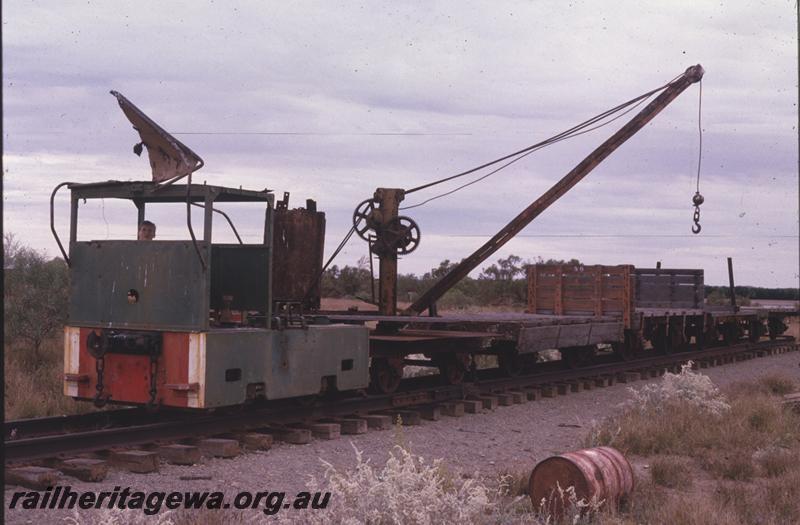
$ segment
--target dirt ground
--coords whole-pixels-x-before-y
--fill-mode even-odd
[[[445,469],[454,476],[479,477],[491,482],[504,474],[524,475],[539,461],[551,455],[578,448],[592,421],[606,417],[630,396],[627,385],[609,387],[508,407],[501,407],[494,411],[457,418],[445,417],[436,422],[424,422],[421,426],[397,428],[327,441],[315,440],[306,446],[278,444],[270,451],[245,454],[233,459],[207,459],[200,465],[189,467],[165,465],[156,474],[135,474],[113,470],[102,483],[91,484],[68,479],[74,490],[113,490],[114,486],[130,487],[134,490],[182,491],[191,490],[223,490],[231,499],[239,490],[297,492],[303,490],[310,476],[323,477],[325,470],[323,459],[339,469],[350,469],[356,463],[354,447],[362,451],[365,459],[382,466],[393,446],[402,445],[429,460],[443,457]],[[769,374],[781,374],[800,381],[800,353],[795,352],[703,370],[721,388],[736,381],[750,380]],[[8,523],[28,523],[51,522],[66,515],[64,511],[27,511],[17,509],[5,512]],[[17,487],[5,487],[6,502],[14,491]],[[632,385],[639,388],[647,382],[642,381]],[[190,476],[195,480],[180,479]]]

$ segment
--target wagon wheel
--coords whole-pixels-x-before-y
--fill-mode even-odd
[[[519,375],[521,371],[521,362],[519,354],[514,350],[501,352],[497,357],[498,359],[498,367],[505,376],[510,377],[515,377]]]
[[[739,330],[738,323],[734,322],[728,322],[723,325],[722,330],[722,334],[724,343],[729,346],[735,344],[739,339]]]
[[[379,394],[391,394],[398,388],[402,379],[402,370],[395,366],[386,358],[373,358],[370,367],[370,386],[372,391]]]
[[[586,346],[566,348],[561,350],[562,360],[568,368],[573,369],[591,365],[594,359],[596,349],[594,345]]]
[[[784,333],[789,327],[783,322],[783,319],[776,317],[770,317],[767,322],[768,330],[768,335],[770,340],[774,340],[780,335]]]
[[[760,339],[764,332],[764,326],[760,320],[751,320],[749,325],[748,336],[749,341],[755,343]]]
[[[612,347],[614,354],[624,361],[630,361],[634,359],[639,351],[642,347],[642,342],[639,334],[626,330],[624,336],[624,341],[612,343]]]
[[[497,339],[492,341],[491,348],[497,353],[498,368],[506,377],[515,377],[520,374],[522,366],[522,361],[518,352],[515,341]]]
[[[718,345],[719,339],[719,333],[716,324],[712,323],[708,329],[702,333],[702,342],[703,346],[714,346]]]
[[[462,383],[468,369],[469,363],[469,354],[448,354],[437,360],[437,365],[439,369],[440,375],[446,385],[456,385]]]
[[[375,208],[376,201],[373,199],[368,199],[361,202],[354,211],[353,216],[353,227],[358,235],[364,240],[371,240],[370,232],[374,230],[371,218]]]
[[[684,340],[687,346],[690,346],[693,336],[695,340],[694,346],[697,348],[701,348],[703,343],[703,327],[702,322],[695,322],[691,324],[687,324],[684,334]]]
[[[775,329],[773,322],[769,322],[768,325],[768,336],[770,340],[774,340],[778,337],[779,333],[777,329]]]
[[[669,355],[677,351],[681,351],[684,340],[680,328],[673,324],[669,324],[664,327],[660,326],[653,333],[650,340],[654,350],[660,354]]]
[[[673,352],[683,352],[689,350],[688,346],[689,340],[686,336],[684,328],[673,322],[669,327],[669,343],[671,346]]]

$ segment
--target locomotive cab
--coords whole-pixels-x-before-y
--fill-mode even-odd
[[[310,322],[302,310],[319,306],[318,278],[321,264],[324,215],[313,210],[287,210],[287,197],[275,209],[273,193],[205,185],[160,185],[154,182],[109,182],[92,184],[69,184],[71,203],[69,247],[70,289],[69,324],[65,329],[65,395],[97,403],[145,404],[193,408],[207,408],[237,405],[256,398],[276,399],[313,395],[329,390],[349,390],[365,388],[368,382],[368,331],[365,327]],[[187,210],[190,240],[104,240],[78,241],[78,208],[81,200],[110,198],[125,199],[136,205],[140,224],[149,206],[164,203],[185,203],[188,210],[201,207],[204,221],[196,236]],[[215,203],[263,203],[264,233],[259,243],[244,244],[230,219]],[[214,217],[225,217],[239,243],[212,243]],[[315,232],[314,242],[308,242],[308,230]]]

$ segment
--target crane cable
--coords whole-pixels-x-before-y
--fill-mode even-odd
[[[702,142],[703,134],[701,117],[702,101],[702,78],[699,83],[698,123],[699,143],[696,182],[696,192],[693,197],[692,200],[694,208],[692,232],[695,234],[699,234],[701,230],[700,219],[700,206],[704,201],[704,197],[700,194],[699,189],[702,155]]]
[[[530,149],[490,172],[447,192],[435,196],[416,204],[399,208],[401,210],[406,210],[422,206],[432,201],[452,194],[458,191],[483,180],[514,163],[547,146],[597,129],[606,125],[622,117],[638,107],[647,99],[643,98],[632,106],[612,119],[596,126],[566,135],[560,134],[534,146]]]
[[[667,83],[659,87],[612,108],[545,140],[518,151],[457,174],[406,190],[405,195],[418,191],[474,173],[480,170],[504,161],[509,161],[487,174],[445,193],[435,196],[417,204],[400,208],[401,211],[421,206],[433,200],[449,195],[478,182],[492,175],[538,150],[550,145],[594,130],[609,124],[625,115],[640,105],[654,94],[665,89],[682,75],[678,75]],[[323,266],[304,296],[305,301],[318,285],[325,272],[350,239],[357,228],[357,222],[345,235],[343,239]],[[610,120],[593,127],[588,127],[623,110],[624,111]],[[698,191],[699,189],[699,163],[698,165]],[[696,211],[696,215],[699,221],[699,211]],[[702,129],[701,131],[701,145],[702,143]]]
[[[351,238],[361,220],[360,218],[357,223],[352,226],[350,230],[346,233],[344,237],[327,261],[321,268],[318,274],[305,293],[303,297],[303,301],[307,300],[317,287],[321,285],[321,280],[324,274],[327,270],[329,266],[338,255]]]
[[[585,129],[600,121],[633,105],[635,107],[654,94],[665,89],[682,75],[678,75],[667,83],[659,87],[597,115],[577,125],[540,142],[463,172],[424,184],[405,191],[406,195],[461,177],[471,174],[488,167],[510,159],[511,161],[488,174],[472,182],[477,182],[497,172],[530,153],[552,144],[607,125],[628,112],[631,108],[615,118],[589,129]],[[461,187],[436,197],[448,195],[471,184],[466,184]],[[422,203],[400,209],[407,209],[425,204]],[[430,202],[433,198],[424,202]]]

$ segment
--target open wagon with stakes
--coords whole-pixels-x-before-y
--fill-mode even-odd
[[[774,311],[742,310],[733,302],[728,306],[707,306],[704,299],[704,270],[698,269],[636,268],[631,265],[606,266],[600,265],[535,265],[528,268],[528,311],[533,313],[614,318],[601,326],[605,343],[610,343],[615,353],[624,359],[631,359],[646,348],[662,354],[666,354],[725,343],[731,345],[744,338],[754,342],[766,335],[774,339],[788,328],[783,322],[784,313]],[[558,346],[568,363],[575,364],[587,361],[596,350],[591,332],[586,334],[587,346]],[[531,351],[523,341],[519,341],[518,348],[521,352]]]

